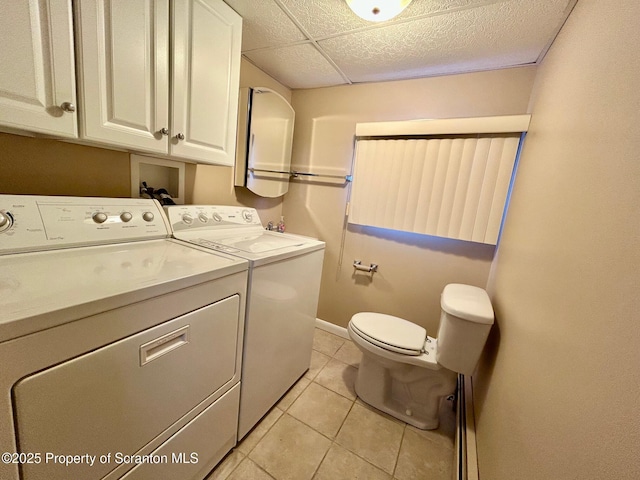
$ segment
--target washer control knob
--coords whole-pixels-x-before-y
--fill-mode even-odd
[[[0,232],[2,232],[6,231],[10,229],[13,223],[13,220],[11,214],[7,212],[0,212]]]
[[[192,216],[188,214],[184,214],[183,216],[182,214],[182,220],[184,224],[191,225],[193,222],[193,218]]]
[[[92,217],[93,221],[98,224],[101,224],[107,221],[108,217],[106,213],[102,212],[96,212]]]
[[[128,222],[132,220],[133,216],[130,212],[123,212],[122,214],[121,212],[120,218],[124,223]]]
[[[203,213],[199,213],[198,216],[199,221],[203,223],[207,223],[209,219],[208,219],[207,215]]]
[[[217,213],[214,213],[212,217],[215,222],[220,222],[222,221],[222,217]]]
[[[154,214],[151,212],[144,212],[142,216],[143,220],[147,222],[150,222],[154,220]]]
[[[248,223],[250,223],[253,219],[253,215],[251,211],[247,210],[243,210],[242,212],[242,216],[244,220]]]

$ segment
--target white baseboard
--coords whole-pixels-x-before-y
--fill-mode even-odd
[[[350,339],[346,328],[342,327],[320,319],[316,318],[316,327],[320,329],[341,337],[346,339]]]

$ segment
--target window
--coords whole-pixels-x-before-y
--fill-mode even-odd
[[[491,244],[496,245],[522,134],[527,130],[530,116],[519,116],[358,124],[353,186],[349,216],[350,223]]]

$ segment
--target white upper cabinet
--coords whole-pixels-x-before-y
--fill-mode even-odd
[[[235,150],[239,85],[241,37],[241,17],[220,0],[175,0],[173,16],[173,50],[172,103],[173,107],[171,153],[180,157],[232,166],[235,162]]]
[[[81,114],[81,138],[144,152],[156,153],[213,164],[233,165],[234,161],[241,44],[241,17],[220,0],[77,0],[77,13]]]
[[[76,3],[76,15],[78,28],[79,90],[81,103],[80,122],[80,134],[83,139],[117,145],[129,148],[164,154],[168,153],[169,102],[169,0],[81,0]]]
[[[77,138],[77,129],[71,0],[13,0],[2,3],[2,13],[0,17],[0,102],[0,125],[25,130],[66,137]]]

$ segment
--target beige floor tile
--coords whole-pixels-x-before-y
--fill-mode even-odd
[[[246,456],[238,450],[234,449],[226,457],[214,470],[205,480],[223,480],[228,479],[229,476],[233,471],[242,461]]]
[[[273,477],[260,468],[259,466],[249,459],[245,458],[242,462],[233,472],[229,478],[229,480],[274,480]]]
[[[440,428],[432,431],[419,430],[356,399],[354,387],[361,353],[351,341],[316,329],[310,370],[287,393],[279,402],[210,475],[206,480],[317,480],[390,479],[393,473],[396,480],[450,479],[452,474],[455,415],[449,402],[444,402],[440,412]]]
[[[333,356],[345,341],[345,339],[320,329],[316,328],[314,332],[313,345],[313,349],[329,356]]]
[[[357,369],[352,366],[335,359],[331,359],[320,372],[313,381],[328,388],[333,391],[353,400],[356,398],[355,387],[355,382],[357,375]]]
[[[328,362],[331,358],[331,357],[320,352],[312,349],[310,369],[305,373],[304,378],[311,380],[313,380],[321,370]]]
[[[270,474],[277,480],[307,480],[311,479],[332,443],[329,440],[303,423],[285,413],[261,440],[248,457]]]
[[[339,446],[334,444],[327,454],[313,480],[391,480],[391,476],[383,471],[367,462],[356,455]]]
[[[333,357],[356,368],[358,368],[362,357],[362,353],[356,345],[351,341],[347,340],[340,348]]]
[[[280,399],[276,405],[279,408],[285,412],[308,386],[312,382],[308,379],[302,376],[294,386],[290,388],[288,392]]]
[[[404,430],[404,425],[399,424],[361,406],[356,403],[352,408],[336,438],[337,443],[363,458],[388,473],[393,473],[401,443]]]
[[[421,480],[427,478],[431,480],[449,480],[452,478],[453,458],[453,453],[451,449],[441,445],[422,436],[411,429],[406,429],[398,459],[397,465],[394,476],[399,480]]]
[[[250,452],[257,444],[280,417],[283,413],[283,411],[276,407],[271,410],[253,429],[249,434],[244,437],[237,447],[237,450],[246,455],[250,453]]]
[[[287,413],[310,426],[319,432],[331,438],[335,437],[343,423],[353,403],[354,402],[330,390],[315,383],[311,383],[307,389],[300,395],[289,409]]]

